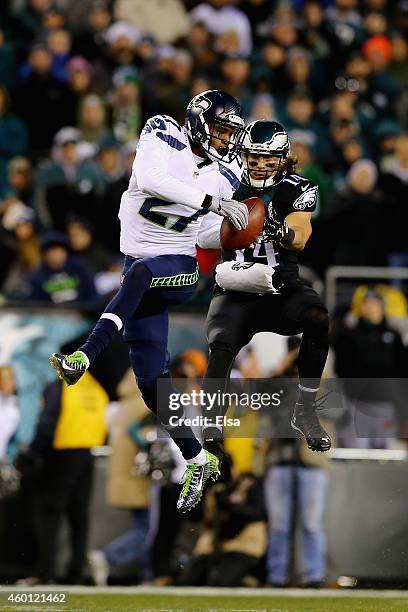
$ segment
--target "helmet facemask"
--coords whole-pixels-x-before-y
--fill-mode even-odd
[[[272,187],[281,182],[287,171],[287,162],[290,152],[290,145],[288,135],[283,126],[277,122],[264,120],[255,120],[247,126],[245,135],[241,150],[241,154],[244,168],[242,180],[253,189],[262,190]]]
[[[213,122],[209,124],[205,124],[204,127],[207,137],[205,142],[201,143],[207,154],[212,160],[219,161],[231,162],[238,157],[241,150],[242,143],[245,136],[244,123],[239,117],[235,118],[240,121],[233,123],[230,121],[227,122],[221,119],[217,119]],[[217,149],[214,145],[214,139],[220,143]],[[226,128],[232,130],[228,135]]]
[[[284,155],[266,150],[257,149],[254,145],[250,150],[246,149],[242,149],[242,159],[244,168],[243,179],[248,185],[254,189],[264,190],[277,184],[282,180],[285,167],[285,162],[287,155]],[[263,163],[261,165],[255,160],[258,156]]]

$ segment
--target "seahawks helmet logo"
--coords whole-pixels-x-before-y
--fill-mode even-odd
[[[200,109],[202,113],[206,111],[211,107],[212,103],[211,101],[204,97],[194,103],[194,107]]]

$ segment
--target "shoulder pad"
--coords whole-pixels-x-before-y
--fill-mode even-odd
[[[147,120],[142,133],[150,133],[154,131],[158,130],[162,132],[176,133],[180,135],[182,133],[182,129],[176,120],[169,116],[165,115],[156,115]]]

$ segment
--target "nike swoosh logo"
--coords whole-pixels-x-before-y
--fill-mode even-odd
[[[304,185],[306,186],[301,187],[301,190],[302,192],[306,191],[309,187],[309,185]]]

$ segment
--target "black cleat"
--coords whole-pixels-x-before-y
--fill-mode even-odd
[[[70,355],[66,355],[54,353],[48,358],[51,365],[56,371],[60,379],[66,382],[67,385],[75,385],[88,368],[88,361],[84,353],[78,351]]]
[[[217,457],[219,461],[220,476],[219,479],[220,482],[229,482],[231,478],[231,474],[232,462],[231,457],[225,450],[223,444],[222,439],[213,439],[209,440],[205,440],[203,444],[204,449],[208,451]]]
[[[328,434],[321,425],[316,412],[316,402],[304,404],[296,403],[291,421],[291,425],[293,429],[303,435],[306,441],[308,448],[314,451],[327,452],[331,447],[331,441]]]

